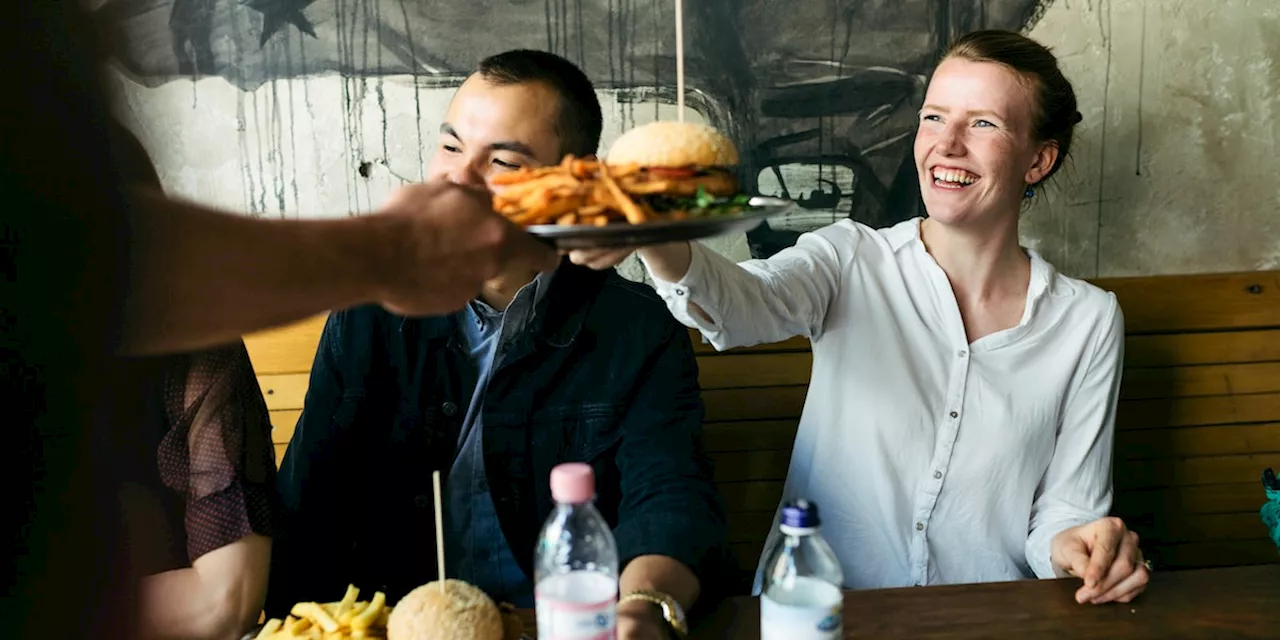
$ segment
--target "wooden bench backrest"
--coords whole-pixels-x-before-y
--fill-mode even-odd
[[[1280,468],[1280,275],[1279,271],[1237,274],[1143,277],[1093,281],[1117,294],[1126,318],[1126,368],[1118,417],[1115,460],[1116,513],[1144,538],[1144,549],[1164,567],[1184,568],[1280,561],[1257,512],[1265,500],[1259,478],[1266,467]],[[717,353],[694,332],[707,411],[705,438],[716,465],[716,482],[728,505],[732,548],[744,569],[754,567],[780,497],[810,373],[811,355],[807,339]],[[272,416],[278,459],[283,455],[303,404],[308,375],[324,318],[319,317],[281,329],[245,337]]]

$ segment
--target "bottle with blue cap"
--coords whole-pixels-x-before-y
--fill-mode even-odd
[[[820,534],[820,521],[817,504],[804,500],[798,500],[784,505],[780,527],[781,537],[768,554],[760,602],[762,640],[834,640],[842,638],[843,573],[838,560],[830,547]]]

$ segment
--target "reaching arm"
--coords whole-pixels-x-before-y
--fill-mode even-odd
[[[134,189],[131,216],[134,249],[130,260],[129,293],[125,301],[124,351],[135,354],[185,350],[219,344],[257,329],[301,319],[320,311],[373,299],[379,267],[368,255],[395,233],[396,219],[376,216],[318,221],[267,220],[223,213],[195,204],[173,200],[154,191]]]
[[[140,628],[142,637],[151,640],[238,640],[258,619],[265,600],[271,551],[271,539],[253,533],[238,541],[205,554],[196,560],[191,568],[168,571],[144,578],[139,585],[142,605]]]
[[[696,242],[643,249],[640,256],[673,315],[684,324],[697,329],[718,349],[782,341],[798,334],[815,339],[821,335],[828,307],[839,288],[842,273],[850,267],[857,236],[837,224],[802,236],[797,244],[766,260],[752,260],[737,264]]]
[[[483,282],[511,262],[534,265],[534,270],[555,267],[555,252],[492,212],[488,193],[441,182],[404,187],[392,196],[379,214],[331,220],[268,220],[230,214],[170,198],[149,187],[130,190],[131,249],[121,351],[134,355],[194,349],[223,343],[250,332],[295,321],[328,310],[376,302],[403,313],[432,314],[456,310],[477,294]]]
[[[1051,560],[1051,548],[1054,537],[1065,530],[1095,521],[1107,515],[1112,501],[1112,455],[1114,443],[1114,426],[1123,366],[1124,332],[1123,314],[1112,294],[1110,316],[1097,327],[1098,335],[1080,384],[1071,394],[1056,443],[1054,455],[1044,476],[1032,509],[1026,546],[1026,557],[1035,574],[1041,578],[1066,577],[1065,568]]]

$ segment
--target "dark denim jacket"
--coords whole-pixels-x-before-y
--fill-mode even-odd
[[[587,461],[595,468],[598,508],[614,529],[621,565],[640,555],[661,554],[683,562],[698,574],[708,597],[727,569],[725,508],[712,483],[712,468],[701,442],[702,405],[696,362],[689,337],[650,288],[624,280],[611,271],[597,272],[565,263],[553,279],[543,311],[515,338],[490,384],[483,411],[483,443],[486,473],[502,529],[521,568],[531,577],[536,536],[553,507],[549,486],[550,469],[561,462]],[[332,314],[321,338],[303,411],[278,475],[285,513],[282,532],[274,542],[268,613],[279,616],[297,601],[336,601],[351,582],[368,594],[381,589],[393,603],[411,589],[437,578],[431,471],[448,472],[469,398],[459,396],[458,364],[464,355],[454,326],[461,315],[406,320],[373,306]]]

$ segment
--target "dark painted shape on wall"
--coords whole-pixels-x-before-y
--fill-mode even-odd
[[[801,216],[763,226],[749,236],[756,255],[768,255],[792,242],[799,232],[847,216],[880,227],[921,213],[910,144],[926,80],[939,54],[956,35],[980,28],[1027,29],[1053,0],[699,0],[685,3],[688,86],[701,93],[689,98],[713,123],[729,132],[743,153],[742,179],[749,189],[784,191],[802,205]],[[420,85],[452,86],[483,56],[519,46],[549,50],[573,60],[603,89],[639,90],[634,100],[674,97],[674,5],[669,0],[120,0],[108,0],[94,13],[112,58],[135,81],[149,86],[217,75],[249,92],[273,80],[338,72],[351,79],[413,74]],[[343,134],[357,147],[365,135],[353,126]],[[623,119],[635,117],[632,105]]]

